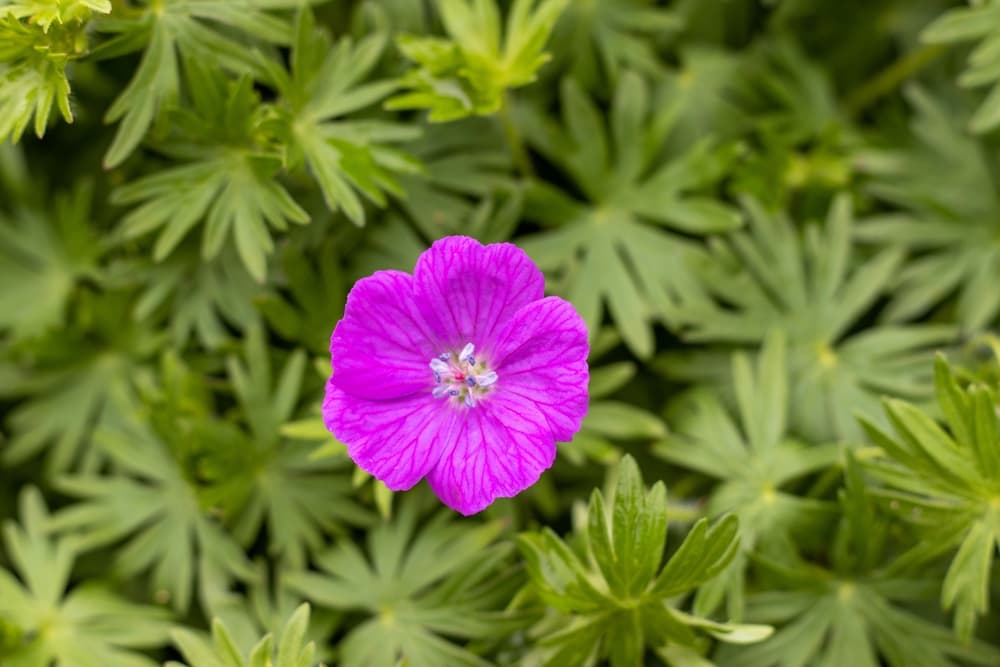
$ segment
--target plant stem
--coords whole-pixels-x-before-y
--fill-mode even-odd
[[[916,74],[945,51],[944,45],[935,44],[926,46],[911,52],[900,58],[848,95],[845,102],[846,113],[850,116],[856,116],[881,98],[891,93],[904,82]]]
[[[513,163],[522,177],[533,177],[535,174],[533,166],[522,136],[515,123],[511,111],[511,97],[506,94],[499,115]]]

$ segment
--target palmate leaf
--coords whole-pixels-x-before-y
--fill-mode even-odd
[[[391,148],[392,144],[413,139],[418,133],[415,128],[385,120],[353,118],[355,114],[381,101],[398,87],[398,82],[392,79],[364,81],[377,64],[388,38],[381,25],[376,25],[369,35],[356,44],[346,36],[333,43],[325,30],[317,29],[312,11],[306,6],[297,14],[289,70],[285,69],[268,60],[260,61],[282,100],[270,108],[272,128],[284,142],[292,168],[304,165],[318,185],[328,208],[333,211],[341,210],[355,225],[362,226],[366,218],[360,194],[382,208],[387,204],[386,194],[403,195],[394,173],[416,173],[420,166],[409,157]]]
[[[138,651],[161,646],[167,641],[170,617],[164,610],[130,603],[99,582],[87,582],[71,587],[70,579],[76,554],[72,542],[66,539],[54,541],[44,533],[48,517],[41,493],[29,486],[22,491],[20,499],[20,525],[8,521],[4,527],[4,542],[6,554],[13,566],[12,571],[0,568],[0,628],[12,628],[6,638],[12,639],[0,646],[0,659],[5,667],[105,667],[109,665],[124,667],[154,667],[157,663]]]
[[[755,560],[767,582],[767,590],[749,596],[747,610],[748,619],[778,626],[774,636],[766,642],[736,651],[724,646],[715,657],[718,667],[839,667],[843,665],[905,667],[956,667],[960,665],[993,665],[1000,657],[997,649],[977,640],[964,646],[955,641],[949,630],[928,620],[907,607],[932,595],[939,582],[932,577],[906,578],[891,574],[886,566],[886,538],[889,527],[884,517],[878,515],[866,494],[865,483],[856,464],[848,464],[846,486],[839,495],[843,516],[828,554],[823,555],[829,567],[821,567],[802,560],[793,543],[771,544],[773,552],[784,554],[780,559],[759,558]]]
[[[725,245],[714,246],[712,254],[688,265],[711,298],[671,304],[671,321],[680,324],[686,341],[751,345],[759,343],[774,327],[783,330],[789,345],[790,388],[800,407],[792,415],[792,431],[816,442],[860,437],[855,414],[878,416],[880,395],[887,393],[916,400],[928,399],[933,391],[927,361],[933,348],[951,340],[956,332],[952,326],[931,324],[874,326],[855,333],[856,324],[872,310],[891,277],[899,270],[903,257],[897,249],[886,249],[861,263],[853,256],[851,207],[846,195],[834,200],[825,223],[799,230],[783,215],[769,213],[753,200],[745,200],[750,222],[748,230],[731,235]],[[664,372],[678,377],[715,378],[725,362],[723,353],[686,351],[684,358],[668,353],[657,364]]]
[[[51,331],[12,358],[13,376],[6,378],[0,392],[19,401],[8,413],[5,420],[11,438],[3,443],[2,460],[6,465],[17,464],[45,452],[48,473],[56,473],[81,468],[91,469],[103,456],[90,442],[89,437],[96,425],[117,407],[108,399],[116,392],[132,393],[149,380],[148,360],[159,351],[164,341],[163,335],[132,320],[129,315],[132,294],[128,292],[108,292],[97,295],[87,291],[77,295],[66,330]]]
[[[126,272],[143,285],[131,313],[135,319],[156,324],[169,332],[171,343],[180,350],[193,338],[207,349],[216,350],[233,338],[232,328],[244,331],[258,320],[258,312],[253,305],[263,289],[246,269],[235,248],[225,245],[214,259],[205,262],[196,242],[190,239],[159,264],[143,263],[126,267]]]
[[[272,376],[272,364],[261,326],[255,326],[245,333],[244,360],[234,355],[227,360],[228,377],[239,408],[239,426],[231,422],[204,422],[197,447],[204,484],[202,499],[208,506],[217,508],[241,544],[248,546],[259,539],[265,525],[270,555],[283,559],[291,567],[301,567],[309,554],[314,554],[323,546],[326,535],[343,530],[343,523],[365,525],[373,519],[372,514],[351,498],[351,483],[343,462],[336,460],[316,460],[311,455],[313,448],[310,444],[285,438],[281,430],[297,411],[306,358],[300,350],[290,355],[276,378]]]
[[[386,106],[391,109],[429,109],[428,119],[432,122],[450,121],[474,115],[489,115],[502,109],[507,90],[533,83],[540,67],[550,59],[545,48],[553,27],[569,0],[514,0],[508,15],[505,28],[501,30],[500,10],[495,0],[437,0],[436,5],[449,38],[402,36],[396,41],[404,56],[418,65],[402,79],[407,91],[389,100]]]
[[[915,522],[924,540],[902,559],[908,563],[934,560],[945,554],[953,555],[942,589],[942,604],[946,610],[954,610],[955,631],[964,642],[971,637],[977,617],[988,611],[990,570],[1000,541],[1000,516],[996,499],[1000,494],[1000,436],[995,405],[989,388],[978,384],[960,387],[943,357],[938,357],[935,371],[937,398],[947,431],[925,412],[901,400],[886,400],[886,410],[895,432],[895,437],[866,422],[865,428],[873,443],[881,449],[878,456],[866,461],[867,470],[883,485],[879,492],[894,500],[906,510],[918,507],[917,513],[902,517]]]
[[[831,444],[810,446],[788,435],[787,416],[794,403],[789,395],[785,342],[779,332],[768,335],[754,369],[744,353],[733,355],[732,373],[737,401],[736,419],[725,409],[717,396],[707,389],[696,389],[675,399],[668,409],[667,416],[672,432],[653,452],[676,464],[719,480],[708,499],[707,512],[711,516],[733,513],[740,519],[742,552],[721,577],[699,589],[696,608],[711,613],[725,597],[729,616],[742,618],[747,563],[745,555],[776,533],[790,532],[794,534],[806,530],[819,531],[835,517],[836,508],[818,499],[798,496],[789,488],[798,480],[836,464],[839,456],[838,446]]]
[[[391,521],[385,521],[368,532],[368,556],[350,540],[343,540],[316,559],[321,572],[291,572],[286,579],[288,586],[320,607],[361,612],[365,619],[347,634],[340,646],[340,657],[343,667],[391,667],[403,661],[412,667],[463,666],[484,666],[490,663],[459,644],[444,638],[481,639],[504,637],[523,624],[520,614],[502,612],[521,580],[509,567],[510,545],[495,542],[503,527],[499,522],[472,526],[451,521],[443,512],[424,520],[417,497],[408,493]]]
[[[186,614],[196,591],[202,604],[217,590],[227,588],[232,580],[251,581],[256,574],[239,545],[212,519],[202,504],[196,480],[190,479],[183,461],[177,461],[187,440],[199,436],[191,415],[178,411],[176,396],[154,406],[164,414],[160,425],[167,427],[162,435],[139,418],[140,408],[125,396],[118,397],[126,417],[106,421],[93,437],[115,466],[115,475],[78,474],[61,477],[57,483],[62,492],[79,500],[52,517],[51,529],[76,533],[79,547],[87,550],[111,544],[119,545],[111,571],[128,578],[149,572],[149,587],[158,601]],[[205,412],[196,386],[192,392],[191,379],[173,357],[166,357],[164,369],[170,382],[169,392],[190,391],[183,399],[188,411]]]
[[[92,188],[88,182],[82,182],[73,192],[57,194],[49,211],[23,205],[8,212],[0,211],[0,330],[7,330],[14,340],[29,338],[64,324],[67,316],[67,303],[77,282],[82,279],[99,280],[102,271],[98,264],[105,248],[90,221]]]
[[[723,175],[733,152],[702,142],[679,156],[660,154],[675,117],[670,103],[652,99],[647,85],[635,74],[622,75],[606,125],[600,112],[571,78],[564,81],[561,94],[563,125],[556,124],[537,109],[527,110],[520,119],[529,143],[570,177],[586,200],[582,201],[544,182],[536,182],[527,194],[526,217],[553,228],[521,239],[521,245],[551,278],[556,291],[572,301],[593,331],[597,331],[605,305],[629,348],[639,357],[648,358],[653,352],[652,320],[661,318],[679,293],[699,289],[683,259],[698,248],[693,242],[657,229],[648,222],[692,234],[706,234],[734,229],[741,223],[739,213],[705,194]]]
[[[739,626],[717,623],[688,614],[669,604],[671,599],[689,592],[723,571],[739,550],[738,519],[730,515],[710,526],[705,519],[698,522],[662,568],[661,564],[667,532],[666,490],[659,481],[647,492],[634,459],[626,455],[619,466],[616,493],[609,509],[600,490],[594,490],[587,510],[586,555],[579,555],[550,529],[518,536],[518,545],[525,560],[533,591],[549,609],[534,630],[539,637],[534,663],[552,666],[571,664],[592,665],[605,658],[614,667],[629,667],[642,663],[648,648],[683,647],[682,657],[702,652],[705,635],[740,643],[759,641],[771,634],[768,626]]]
[[[310,606],[304,603],[289,618],[280,635],[266,635],[246,654],[242,652],[223,623],[217,619],[213,622],[211,640],[185,629],[175,629],[171,636],[187,662],[183,663],[170,661],[166,663],[167,667],[311,667],[317,664],[314,660],[316,644],[304,640],[309,621]]]
[[[683,17],[674,9],[662,8],[650,0],[599,0],[595,1],[570,2],[555,28],[552,41],[553,69],[568,74],[585,88],[599,95],[602,88],[613,89],[623,72],[632,71],[652,76],[663,74],[665,68],[657,52],[657,41],[680,30],[683,26]]]
[[[861,151],[856,161],[872,178],[868,187],[877,197],[905,209],[871,217],[858,226],[858,238],[875,243],[897,245],[913,251],[915,255],[898,275],[896,293],[885,314],[890,322],[922,315],[935,306],[957,294],[954,313],[965,331],[974,332],[990,326],[1000,313],[1000,296],[994,287],[1000,274],[1000,194],[996,185],[994,149],[989,143],[967,135],[961,126],[964,111],[960,104],[947,105],[924,89],[914,87],[907,90],[907,98],[914,110],[909,142]]]
[[[1000,123],[1000,74],[996,64],[996,49],[997,39],[1000,34],[1000,5],[992,0],[979,1],[973,0],[970,7],[955,7],[944,13],[926,28],[922,35],[924,41],[933,44],[945,44],[975,41],[979,43],[969,55],[967,68],[959,79],[961,85],[971,87],[992,86],[986,98],[969,121],[968,126],[973,133],[984,133],[996,128]]]
[[[108,123],[121,121],[113,141],[104,158],[105,167],[120,165],[138,146],[162,111],[176,102],[181,91],[179,63],[182,59],[216,63],[226,70],[241,75],[262,75],[258,51],[247,46],[271,43],[286,44],[290,38],[288,22],[267,12],[272,9],[294,8],[300,5],[299,0],[248,0],[239,4],[217,0],[137,0],[109,19],[97,23],[97,30],[114,36],[105,41],[95,50],[94,57],[111,58],[143,50],[143,55],[131,81],[107,110],[105,119]]]
[[[274,249],[268,226],[284,231],[290,223],[305,224],[310,218],[275,178],[281,166],[280,156],[272,149],[260,143],[261,125],[260,101],[248,75],[234,82],[226,80],[222,74],[194,60],[184,60],[191,90],[191,109],[177,109],[172,114],[177,135],[157,146],[158,151],[185,163],[138,179],[116,190],[113,201],[120,204],[140,204],[122,220],[122,232],[129,239],[162,228],[153,250],[153,258],[159,262],[171,253],[193,227],[204,220],[202,255],[209,260],[215,258],[230,238],[234,240],[238,254],[249,272],[259,281],[265,280],[267,255]]]

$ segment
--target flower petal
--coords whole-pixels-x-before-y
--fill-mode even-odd
[[[499,377],[495,390],[512,400],[530,404],[545,416],[554,438],[558,441],[569,441],[579,429],[587,410],[589,374],[587,364],[589,350],[586,325],[571,304],[557,297],[548,297],[523,306],[497,334],[492,351],[492,361]]]
[[[344,318],[337,324],[331,338],[331,358],[334,369],[333,382],[344,391],[361,398],[382,400],[400,397],[428,388],[433,384],[433,375],[427,364],[439,352],[432,340],[432,335],[415,304],[413,279],[408,274],[396,271],[380,271],[357,282],[348,295]]]
[[[498,497],[513,497],[536,482],[543,471],[551,466],[556,454],[556,446],[543,415],[531,406],[518,406],[497,393],[478,403],[477,407],[457,411],[451,433],[452,443],[427,476],[430,487],[445,504],[464,515],[471,515],[484,509]]]
[[[541,272],[521,249],[509,243],[485,245],[466,237],[447,237],[434,243],[418,260],[414,272],[417,300],[428,322],[432,324],[442,343],[456,350],[470,341],[480,347],[521,307],[542,297],[544,293],[544,278]]]
[[[395,491],[407,490],[420,481],[437,462],[452,440],[450,432],[456,413],[442,402],[434,400],[428,392],[388,401],[372,401],[352,396],[334,384],[332,380],[327,384],[323,410],[324,423],[337,439],[346,444],[349,455],[356,464]]]

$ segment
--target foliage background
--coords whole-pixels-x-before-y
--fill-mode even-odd
[[[1000,664],[996,547],[1000,539],[1000,431],[997,420],[1000,290],[1000,5],[992,0],[516,0],[329,0],[0,0],[0,570],[0,665],[17,667],[314,665],[550,665],[931,666]],[[432,240],[450,233],[519,243],[545,271],[548,291],[572,300],[592,330],[591,405],[584,427],[534,488],[469,520],[450,516],[423,487],[397,497],[356,470],[319,420],[329,337],[352,281],[379,268],[408,269]]]

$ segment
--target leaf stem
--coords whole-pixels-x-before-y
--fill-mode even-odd
[[[505,95],[502,108],[499,112],[499,117],[513,162],[519,173],[524,177],[533,177],[535,174],[533,166],[522,136],[515,123],[511,111],[511,99],[510,95]]]
[[[847,96],[845,103],[845,111],[850,116],[856,116],[881,98],[891,93],[904,82],[915,75],[945,51],[944,45],[934,44],[922,47],[903,56],[881,71]]]

